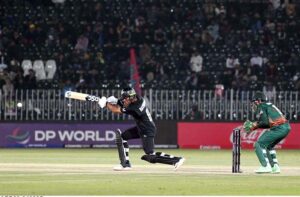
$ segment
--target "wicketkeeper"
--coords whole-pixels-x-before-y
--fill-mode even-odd
[[[179,167],[183,164],[185,160],[183,157],[178,157],[163,153],[164,152],[154,152],[154,139],[156,132],[156,127],[154,123],[149,110],[144,99],[140,96],[136,94],[135,90],[129,87],[125,88],[121,91],[121,98],[118,99],[113,96],[107,97],[109,98],[102,97],[99,102],[100,107],[106,107],[114,113],[123,113],[131,115],[134,119],[136,123],[136,126],[132,128],[126,130],[122,133],[119,129],[116,132],[116,143],[118,150],[120,160],[120,164],[113,169],[117,171],[127,170],[131,170],[131,166],[129,158],[129,151],[128,140],[139,138],[142,140],[143,149],[145,153],[141,158],[141,159],[151,163],[160,163],[165,164],[174,165],[176,171]]]
[[[277,144],[287,136],[291,129],[288,121],[280,110],[273,104],[267,101],[267,97],[261,92],[256,92],[251,102],[251,107],[255,114],[257,121],[253,122],[247,120],[243,126],[244,130],[248,133],[258,128],[267,128],[269,129],[262,134],[254,145],[256,154],[261,164],[261,166],[254,172],[259,173],[280,173],[280,169],[274,148],[276,144]]]

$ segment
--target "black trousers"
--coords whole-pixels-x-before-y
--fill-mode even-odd
[[[154,153],[154,137],[145,136],[141,135],[141,133],[138,128],[139,127],[135,127],[125,130],[121,135],[122,139],[127,141],[131,139],[136,139],[141,138],[142,142],[143,149],[146,154],[150,154]]]

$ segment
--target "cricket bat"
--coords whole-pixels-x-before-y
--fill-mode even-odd
[[[86,101],[99,102],[100,98],[100,97],[84,93],[77,92],[71,91],[66,91],[65,94],[65,98],[73,99],[77,100]]]

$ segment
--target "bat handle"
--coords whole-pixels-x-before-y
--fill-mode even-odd
[[[89,94],[86,98],[86,101],[97,102],[99,102],[100,98],[101,97],[90,95]]]

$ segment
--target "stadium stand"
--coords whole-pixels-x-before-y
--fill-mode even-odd
[[[75,86],[80,80],[84,79],[85,83],[81,88],[89,89],[118,87],[129,80],[129,48],[134,47],[137,51],[142,86],[146,88],[173,89],[213,89],[218,84],[223,84],[225,89],[252,90],[261,89],[266,86],[274,86],[278,90],[299,90],[300,86],[300,40],[299,1],[246,0],[205,0],[201,1],[195,0],[188,1],[176,0],[154,0],[150,1],[138,0],[68,0],[62,1],[20,0],[1,1],[0,12],[1,19],[0,30],[0,56],[4,56],[8,72],[23,72],[26,76],[30,63],[25,60],[33,61],[54,59],[57,68],[52,82],[46,81],[37,76],[37,87],[62,88],[66,85],[67,81]],[[190,62],[192,55],[197,51],[202,58],[202,70],[196,73],[191,70]],[[235,68],[226,68],[226,59],[233,54],[239,60],[239,64],[235,64]],[[18,81],[13,78],[11,80],[17,88],[22,88]],[[252,64],[258,61],[250,59],[260,56],[260,64]],[[156,83],[163,80],[165,83]]]

